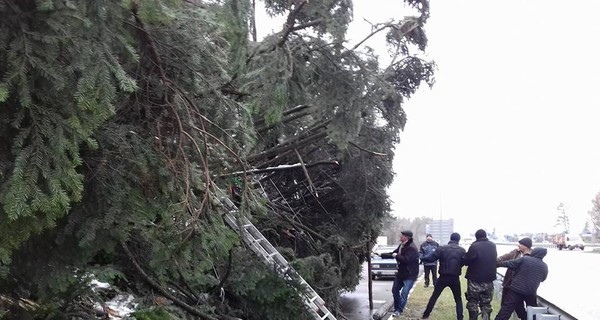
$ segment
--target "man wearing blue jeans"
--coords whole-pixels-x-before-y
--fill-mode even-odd
[[[398,270],[392,288],[392,293],[394,301],[394,312],[392,317],[397,317],[403,312],[407,302],[409,293],[415,282],[418,276],[419,270],[419,254],[417,246],[413,243],[413,232],[406,230],[408,231],[401,231],[400,244],[392,253],[398,264]]]

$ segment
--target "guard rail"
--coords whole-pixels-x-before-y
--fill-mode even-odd
[[[549,301],[538,295],[537,298],[538,307],[545,308],[545,310],[536,310],[536,308],[528,308],[528,320],[539,319],[543,317],[539,316],[534,318],[533,314],[537,313],[538,315],[542,311],[547,314],[552,315],[558,315],[557,319],[566,320],[577,320],[577,318],[573,316],[553,303]],[[502,288],[501,284],[504,277],[504,274],[497,272],[497,279],[495,285],[496,294],[501,297]],[[544,317],[544,319],[552,319],[548,317]]]
[[[534,242],[533,247],[555,248],[556,248],[556,245],[552,243],[548,243]],[[585,247],[597,249],[600,248],[600,244],[598,243],[584,243]],[[498,245],[515,245],[515,247],[518,243],[519,242],[494,242]]]

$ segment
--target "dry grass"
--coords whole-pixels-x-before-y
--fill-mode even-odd
[[[433,291],[433,287],[424,288],[422,280],[416,283],[410,296],[405,310],[400,318],[389,318],[392,319],[410,320],[417,319],[421,319],[424,310]],[[434,320],[456,320],[456,315],[454,299],[450,288],[445,288],[437,301],[429,319]],[[466,299],[464,297],[467,285],[464,276],[466,268],[463,271],[461,278],[461,287],[464,312],[465,319],[468,319],[468,311],[464,307],[466,303]],[[494,296],[492,303],[493,312],[491,318],[493,319],[500,308],[499,304],[500,300],[498,296]]]

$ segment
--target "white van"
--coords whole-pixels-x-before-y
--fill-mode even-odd
[[[584,243],[581,237],[578,235],[567,234],[565,240],[565,247],[570,250],[577,248],[584,250]]]

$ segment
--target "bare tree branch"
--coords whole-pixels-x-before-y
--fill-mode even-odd
[[[303,167],[303,164],[298,163],[290,165],[282,165],[275,167],[270,167],[258,169],[251,169],[244,171],[239,171],[233,172],[226,174],[221,175],[218,177],[223,177],[244,174],[256,174],[270,172],[291,170]],[[339,161],[331,160],[329,161],[321,161],[308,164],[304,164],[304,168],[309,168],[321,165],[332,165],[336,166],[339,165]]]
[[[296,17],[300,11],[306,3],[306,1],[302,1],[302,2],[296,4],[294,10],[293,10],[289,13],[285,23],[284,25],[285,29],[283,33],[282,37],[278,43],[277,46],[281,47],[286,42],[289,35],[294,29],[294,28]]]
[[[183,309],[190,313],[203,319],[212,320],[216,320],[218,319],[203,313],[189,305],[185,302],[176,297],[158,283],[149,277],[136,260],[134,256],[124,241],[120,241],[121,246],[125,253],[129,258],[134,267],[140,275],[151,287],[159,292],[164,296]]]
[[[314,196],[317,197],[318,197],[318,193],[315,188],[313,184],[309,174],[307,170],[303,160],[300,154],[296,148],[294,148],[294,152],[295,152],[299,160],[299,162],[309,185],[309,189]]]
[[[404,21],[404,22],[401,26],[397,26],[391,23],[387,23],[373,31],[362,40],[349,50],[350,51],[354,51],[370,38],[376,34],[388,28],[393,29],[400,29],[404,27],[410,23],[414,25],[411,26],[402,33],[403,36],[407,34],[417,28],[419,25],[416,21],[411,19],[411,20]]]
[[[374,155],[381,156],[387,156],[387,154],[383,153],[381,153],[369,150],[362,147],[353,142],[349,141],[351,142],[348,143],[355,147],[363,151]]]

